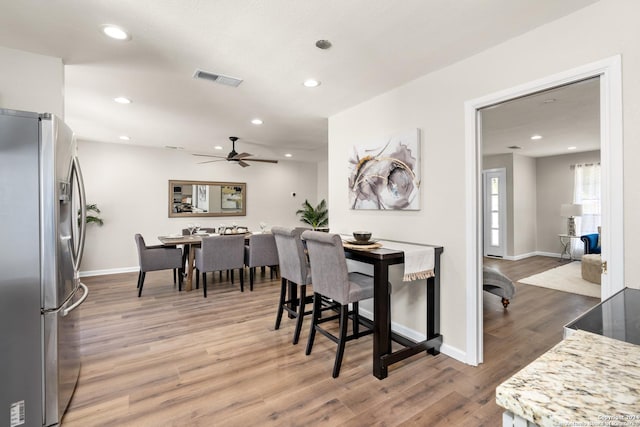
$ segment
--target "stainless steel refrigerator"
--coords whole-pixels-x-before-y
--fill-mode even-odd
[[[0,373],[0,425],[17,426],[49,426],[59,424],[73,394],[80,370],[80,357],[78,321],[79,307],[87,297],[88,289],[79,281],[79,268],[83,250],[86,211],[83,183],[78,161],[76,143],[73,133],[60,119],[53,115],[0,109]]]

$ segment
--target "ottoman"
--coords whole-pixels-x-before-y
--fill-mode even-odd
[[[581,259],[581,273],[583,279],[596,284],[601,284],[601,254],[584,254]]]

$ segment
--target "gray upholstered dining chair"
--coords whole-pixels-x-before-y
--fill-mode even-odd
[[[186,265],[188,257],[188,253],[189,245],[184,245],[183,250],[183,264],[185,265],[185,269],[189,267]],[[199,232],[200,231],[208,233],[216,233],[216,228],[204,228],[203,227],[199,228]],[[187,236],[191,234],[190,230],[186,228],[182,229],[182,236]]]
[[[277,271],[279,262],[278,253],[274,237],[272,234],[254,234],[248,237],[248,245],[245,245],[244,252],[244,263],[249,268],[250,278],[250,290],[253,291],[253,286],[256,267],[269,267],[271,276],[273,279],[273,273]]]
[[[169,247],[161,245],[147,246],[141,234],[136,234],[135,239],[137,247],[140,267],[137,286],[138,290],[138,297],[141,296],[145,278],[146,272],[169,269],[173,270],[174,274],[174,285],[176,280],[176,271],[177,271],[179,291],[182,287],[183,272],[182,253],[181,249],[174,247]]]
[[[216,236],[203,237],[201,247],[195,249],[196,287],[199,287],[199,273],[202,273],[204,297],[207,297],[206,272],[212,272],[226,270],[231,270],[231,280],[233,284],[233,270],[239,269],[241,291],[244,292],[244,235],[220,235]]]
[[[292,318],[296,318],[296,325],[293,338],[293,345],[298,343],[304,316],[311,314],[311,311],[305,311],[306,304],[313,302],[313,295],[306,296],[306,287],[311,284],[311,274],[304,246],[300,236],[304,229],[300,228],[288,228],[275,226],[271,230],[276,244],[279,263],[279,268],[281,279],[281,289],[275,326],[276,331],[280,328],[282,316],[285,310]],[[287,287],[291,292],[287,299]]]
[[[336,343],[338,346],[332,375],[335,379],[339,374],[346,342],[371,333],[371,328],[360,332],[359,327],[360,321],[358,311],[358,303],[362,300],[373,298],[373,277],[360,273],[349,273],[347,267],[342,241],[340,235],[314,231],[304,231],[302,237],[306,243],[311,269],[311,275],[314,292],[314,299],[312,319],[306,350],[308,356],[311,352],[316,332],[319,332]],[[339,315],[339,333],[337,337],[321,327],[321,324],[331,320],[335,320],[338,316],[320,318],[321,304],[321,296],[327,297],[340,304]],[[353,317],[352,335],[347,335],[349,314]],[[349,304],[353,306],[349,312]]]

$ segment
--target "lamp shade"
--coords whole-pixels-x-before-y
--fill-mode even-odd
[[[561,207],[561,216],[564,217],[569,217],[582,216],[583,212],[583,209],[581,204],[562,204]]]

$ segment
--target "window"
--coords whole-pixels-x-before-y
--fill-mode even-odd
[[[574,183],[574,203],[582,204],[583,210],[582,216],[576,219],[577,235],[596,233],[601,223],[601,184],[600,163],[593,164],[579,164],[575,165]]]

